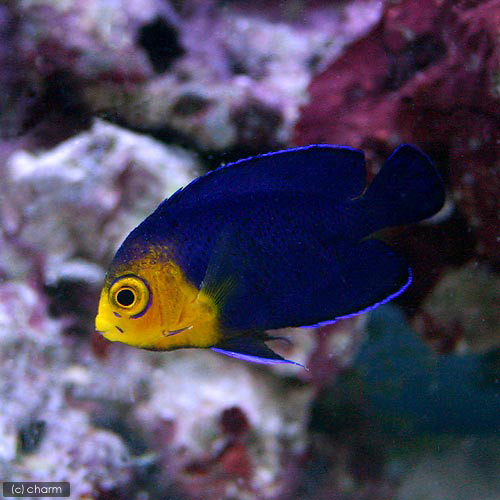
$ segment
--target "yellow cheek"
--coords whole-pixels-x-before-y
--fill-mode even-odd
[[[149,347],[156,341],[158,329],[157,326],[150,322],[140,321],[126,318],[124,319],[118,319],[113,322],[113,326],[106,331],[103,335],[107,340],[121,342],[136,347]]]

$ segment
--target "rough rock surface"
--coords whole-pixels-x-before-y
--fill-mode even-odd
[[[194,156],[178,147],[166,146],[154,140],[96,119],[91,128],[47,151],[33,153],[18,149],[8,159],[4,168],[5,173],[0,191],[3,202],[0,209],[1,227],[0,271],[8,277],[21,277],[37,259],[47,282],[53,282],[72,271],[84,273],[83,262],[90,263],[85,270],[90,277],[98,273],[92,265],[107,260],[127,233],[157,206],[159,202],[191,179],[197,164]],[[65,267],[66,262],[78,259],[72,268]]]
[[[470,264],[459,269],[449,271],[441,279],[422,305],[422,311],[416,321],[422,331],[440,352],[456,349],[477,352],[486,352],[491,349],[500,348],[500,279],[485,266]]]
[[[379,0],[357,0],[346,3],[315,2],[311,7],[296,1],[285,8],[278,2],[261,3],[201,1],[169,2],[158,0],[115,1],[111,4],[104,0],[26,0],[12,3],[10,11],[4,8],[0,17],[0,36],[6,43],[0,54],[9,69],[4,78],[6,87],[2,95],[6,105],[4,134],[12,138],[25,130],[35,128],[39,138],[62,136],[86,126],[92,113],[100,112],[140,129],[157,131],[207,150],[236,149],[259,150],[272,148],[287,142],[301,105],[305,103],[307,86],[312,75],[352,40],[362,35],[379,19],[382,9]],[[56,121],[65,125],[54,126]]]
[[[120,437],[105,430],[91,426],[88,413],[67,407],[65,373],[73,355],[71,341],[62,336],[63,322],[47,316],[47,300],[35,289],[23,283],[9,282],[0,285],[0,399],[2,403],[2,414],[0,420],[0,471],[4,480],[24,481],[71,481],[73,498],[103,490],[112,489],[130,480],[130,469],[124,467],[128,451]]]

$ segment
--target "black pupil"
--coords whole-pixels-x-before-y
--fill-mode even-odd
[[[135,295],[131,290],[127,289],[118,292],[117,297],[117,301],[120,305],[125,306],[129,306],[133,303],[135,299]]]

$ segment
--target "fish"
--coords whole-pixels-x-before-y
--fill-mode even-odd
[[[441,177],[430,158],[414,145],[403,144],[396,148],[368,186],[364,152],[347,146],[319,144],[262,154],[222,166],[197,178],[165,200],[125,238],[109,266],[101,293],[95,327],[106,339],[149,350],[168,351],[183,348],[209,348],[218,353],[246,361],[269,364],[283,363],[300,364],[284,358],[269,347],[266,342],[278,339],[271,332],[276,329],[322,325],[367,312],[393,299],[405,291],[412,283],[412,272],[405,259],[376,236],[382,229],[415,223],[434,215],[444,205],[445,191]]]

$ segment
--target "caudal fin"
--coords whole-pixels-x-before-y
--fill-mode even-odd
[[[376,216],[381,227],[387,227],[414,223],[434,215],[443,206],[445,197],[444,185],[441,178],[429,157],[413,145],[403,144],[396,149],[388,159],[380,171],[369,186],[363,198],[372,215]]]

